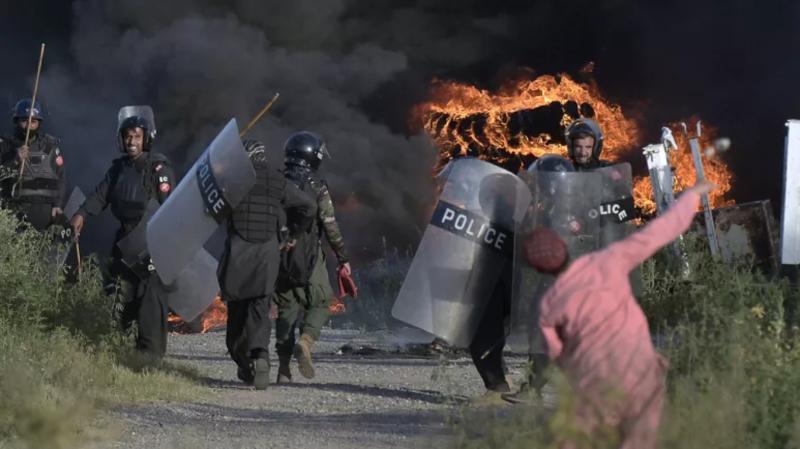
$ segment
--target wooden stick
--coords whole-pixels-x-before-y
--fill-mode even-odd
[[[24,147],[28,147],[34,110],[38,93],[38,89],[45,50],[45,45],[43,42],[41,46],[34,87],[32,100],[30,105],[25,137],[24,143]],[[12,190],[12,196],[14,196],[14,192],[21,182],[27,158],[23,158],[20,167],[19,177]]]
[[[81,275],[82,273],[82,261],[81,256],[80,245],[78,240],[75,240],[75,245],[77,262],[77,266],[78,274]]]
[[[279,93],[275,93],[275,94],[269,102],[262,109],[247,125],[239,134],[240,138],[244,136],[270,109],[279,97],[280,95]]]

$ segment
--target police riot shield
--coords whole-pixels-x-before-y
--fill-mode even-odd
[[[71,193],[69,198],[63,209],[63,213],[66,219],[70,220],[87,199],[84,194],[80,188],[76,186]]]
[[[165,287],[168,306],[186,322],[192,321],[202,314],[209,306],[220,291],[217,275],[218,260],[211,255],[204,247],[197,252],[195,257],[183,271],[179,274],[174,283]]]
[[[627,163],[623,163],[597,169],[593,171],[600,174],[602,187],[600,210],[600,248],[604,248],[611,244],[624,238],[636,231],[636,227],[632,220],[637,217],[632,191],[632,183],[631,166]],[[641,269],[637,267],[628,275],[634,297],[640,297],[644,290]]]
[[[528,262],[525,256],[525,244],[533,230],[539,227],[549,228],[557,232],[567,245],[570,260],[597,249],[600,243],[599,237],[601,193],[601,175],[593,172],[554,172],[547,171],[521,174],[530,191],[531,201],[523,218],[516,223],[515,230],[517,237],[514,250],[514,266],[512,286],[512,305],[508,344],[514,351],[537,353],[543,350],[538,338],[538,305],[542,296],[555,280],[554,276],[537,272]]]
[[[514,243],[513,224],[530,201],[528,188],[518,177],[503,169],[478,159],[462,159],[453,162],[451,170],[392,310],[392,315],[399,320],[428,332],[456,347],[465,347],[470,344],[488,301],[504,274],[510,274]]]
[[[147,105],[136,105],[134,106],[123,106],[118,112],[118,121],[117,132],[121,131],[121,126],[126,119],[132,117],[141,117],[149,123],[148,133],[151,140],[155,138],[156,134],[156,125],[152,108]]]
[[[129,268],[139,277],[143,279],[148,276],[155,270],[151,260],[146,237],[147,223],[159,208],[159,203],[154,199],[150,199],[148,203],[144,214],[135,228],[129,232],[126,236],[118,241],[116,245],[119,250],[122,257],[122,262]]]
[[[627,163],[623,163],[597,169],[593,172],[600,174],[602,186],[599,211],[600,215],[600,244],[601,248],[624,238],[636,229],[631,222],[636,216],[632,191],[632,183],[631,166]]]
[[[201,247],[194,257],[175,279],[173,283],[162,283],[168,305],[176,313],[185,321],[191,321],[208,308],[219,291],[219,287],[216,273],[218,262],[208,251]],[[142,279],[154,275],[155,267],[152,262],[146,240],[147,228],[147,223],[160,208],[157,201],[151,199],[147,206],[145,214],[136,227],[124,238],[117,243],[124,264],[130,268],[132,272]]]
[[[255,183],[256,177],[254,168],[242,144],[235,119],[232,119],[216,137],[198,159],[147,225],[147,239],[150,255],[161,279],[167,284],[172,284],[178,276],[195,258],[197,253],[218,227],[229,216],[233,209],[246,195]]]

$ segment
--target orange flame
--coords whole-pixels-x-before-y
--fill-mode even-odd
[[[227,321],[227,307],[222,301],[220,296],[217,296],[207,310],[201,315],[202,323],[202,333],[208,332],[208,331],[220,328],[225,326]]]
[[[201,324],[199,332],[203,333],[218,329],[226,325],[227,317],[227,307],[222,301],[220,296],[216,296],[212,304],[201,314],[200,319]],[[193,326],[185,322],[176,314],[170,313],[167,321],[171,329],[178,333],[187,333],[198,332]]]
[[[511,155],[540,156],[551,153],[566,155],[567,150],[562,137],[556,137],[545,131],[531,136],[519,130],[519,126],[511,126],[512,114],[561,103],[559,123],[562,129],[577,118],[581,105],[590,105],[598,122],[605,132],[605,156],[616,160],[620,152],[638,142],[638,128],[633,120],[624,116],[621,107],[605,99],[599,92],[596,86],[576,82],[565,73],[557,77],[549,75],[509,82],[495,94],[458,82],[435,81],[431,94],[431,101],[418,105],[413,114],[422,120],[423,127],[440,147],[448,147],[455,144],[465,147],[474,146],[483,149],[497,149]],[[576,103],[574,110],[564,106],[568,102]],[[441,156],[446,160],[450,156],[445,153]]]
[[[429,134],[440,149],[439,160],[436,169],[440,168],[453,156],[448,150],[454,148],[478,148],[481,158],[508,167],[510,161],[519,160],[518,168],[545,154],[558,154],[565,156],[567,152],[563,132],[570,123],[581,116],[591,117],[599,123],[605,134],[603,158],[615,162],[632,153],[641,153],[640,129],[635,120],[625,116],[621,107],[605,98],[594,83],[580,83],[565,74],[511,80],[494,93],[464,83],[435,80],[432,86],[430,101],[416,106],[412,116]],[[693,184],[695,179],[695,171],[687,140],[677,128],[673,131],[680,149],[672,152],[671,161],[674,166],[676,192]],[[722,160],[703,158],[706,177],[720,187],[710,197],[712,206],[717,207],[733,203],[724,197],[731,187],[732,174]],[[636,177],[634,192],[636,204],[645,214],[653,213],[655,209],[650,182],[646,177]],[[526,129],[526,112],[538,109],[548,116],[557,118],[559,123],[544,124],[548,131]],[[705,149],[714,132],[706,132],[701,140],[701,147]]]
[[[227,308],[220,296],[217,296],[207,310],[202,313],[200,317],[201,323],[200,330],[185,322],[176,314],[170,313],[168,317],[168,325],[173,332],[180,333],[204,333],[224,327],[227,321]],[[343,300],[333,296],[329,310],[332,315],[340,315],[345,313],[347,309]]]
[[[705,178],[717,186],[715,190],[709,193],[709,202],[714,207],[722,207],[734,204],[733,200],[725,197],[732,187],[732,173],[722,160],[712,157],[706,157],[702,150],[711,146],[717,132],[716,128],[705,126],[698,142],[701,149],[701,157],[704,170]],[[678,122],[669,125],[679,149],[669,151],[669,158],[673,171],[674,191],[679,192],[693,185],[696,181],[696,172],[689,142]],[[637,177],[634,182],[634,191],[635,203],[644,215],[651,215],[656,213],[656,205],[652,198],[652,185],[648,177]]]
[[[329,312],[333,315],[340,315],[345,313],[347,309],[345,304],[343,300],[335,296],[334,296],[329,307]]]

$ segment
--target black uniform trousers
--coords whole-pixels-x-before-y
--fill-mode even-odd
[[[258,358],[268,359],[268,347],[272,324],[269,318],[270,299],[273,293],[278,274],[279,262],[278,242],[276,236],[266,242],[250,242],[243,239],[234,232],[230,232],[219,268],[218,274],[223,300],[227,305],[228,311],[226,331],[226,345],[232,359],[240,368],[249,369],[251,360]]]
[[[49,227],[53,222],[52,213],[52,209],[54,205],[48,202],[15,202],[11,203],[13,208],[17,211],[18,217],[29,224],[38,231],[43,231]]]
[[[258,298],[240,301],[227,301],[227,310],[226,345],[233,361],[241,368],[248,368],[251,361],[256,358],[268,358],[268,349],[269,337],[272,330],[271,322],[269,318],[269,298]]]
[[[504,278],[497,283],[486,307],[484,313],[469,349],[474,364],[484,383],[487,390],[506,392],[511,391],[505,379],[505,367],[503,359],[503,353],[506,333],[505,324],[510,314],[511,303],[510,292],[510,282]]]
[[[123,329],[128,329],[136,321],[138,333],[136,344],[137,350],[146,355],[158,358],[163,357],[166,352],[168,329],[167,319],[169,310],[165,292],[165,287],[156,273],[151,273],[142,279],[123,263],[115,245],[114,257],[110,272],[119,279],[124,302],[121,319]]]

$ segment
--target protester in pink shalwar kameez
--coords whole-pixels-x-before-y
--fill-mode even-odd
[[[566,374],[579,398],[577,423],[590,433],[600,425],[611,425],[619,430],[622,449],[654,449],[663,401],[666,361],[653,347],[646,317],[632,294],[628,276],[629,272],[688,229],[697,209],[700,195],[713,187],[704,183],[687,190],[667,213],[651,222],[640,231],[599,251],[578,258],[566,268],[566,246],[554,233],[544,232],[533,236],[526,244],[526,255],[530,263],[541,271],[559,271],[560,275],[541,300],[539,322],[549,356]],[[563,253],[560,270],[553,266],[552,259]]]

